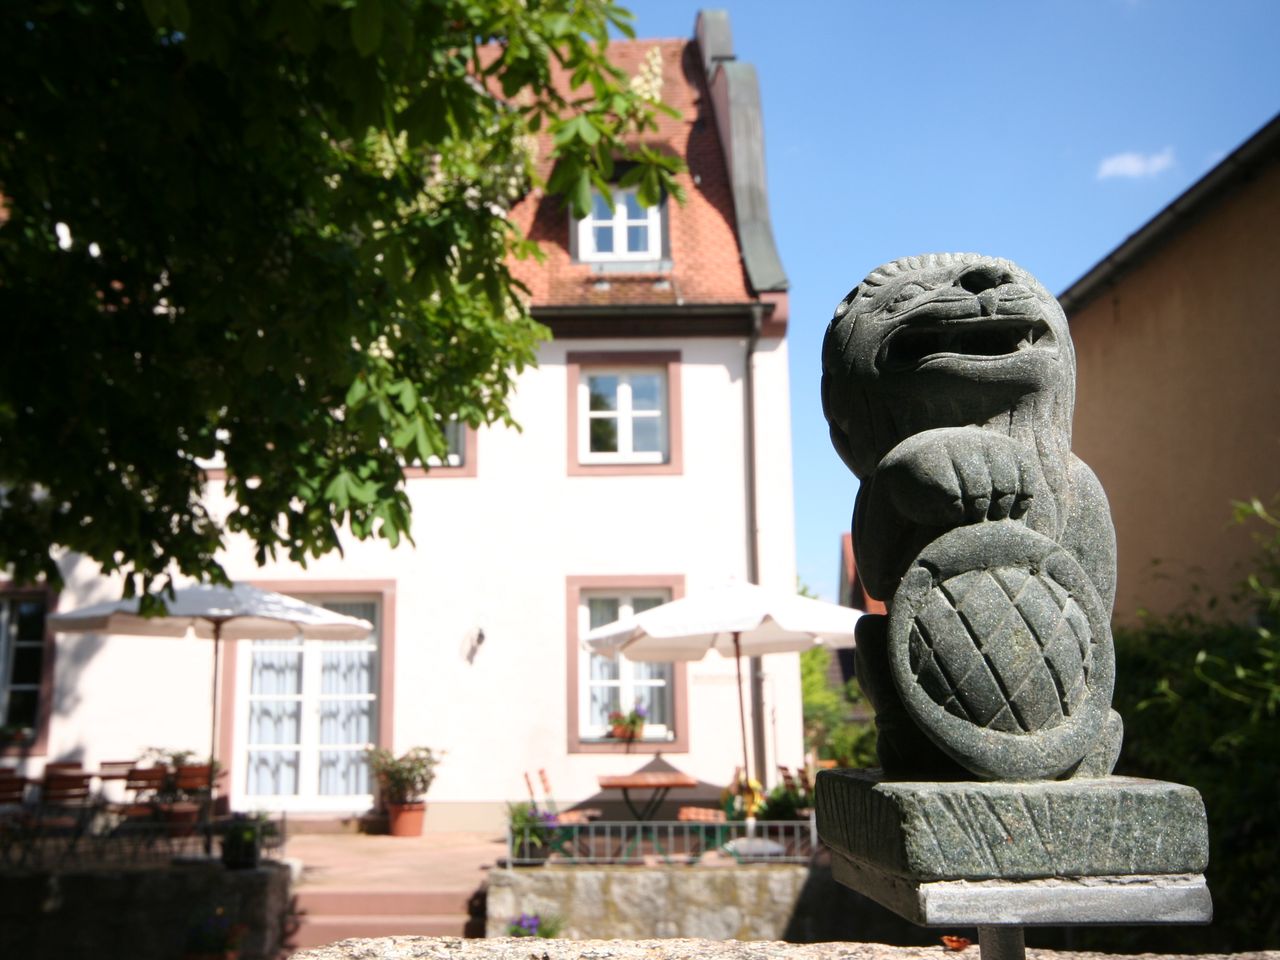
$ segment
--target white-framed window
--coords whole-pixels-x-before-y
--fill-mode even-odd
[[[258,640],[246,643],[248,653],[238,678],[245,709],[242,740],[243,785],[234,799],[240,808],[296,810],[356,809],[371,802],[373,791],[365,747],[378,741],[381,606],[375,599],[353,598],[318,601],[328,609],[369,620],[375,628],[364,640],[332,641],[310,639]]]
[[[577,221],[577,256],[582,261],[657,261],[662,255],[662,203],[646,208],[638,200],[636,188],[613,187],[612,192],[614,203],[612,207],[601,193],[594,191],[592,208],[587,216]]]
[[[45,654],[47,604],[45,598],[33,596],[0,596],[0,727],[8,727],[35,730],[39,717],[41,681]]]
[[[611,658],[583,650],[579,667],[580,693],[579,736],[583,739],[605,739],[610,735],[609,714],[615,711],[626,713],[638,706],[643,708],[646,715],[643,736],[644,741],[668,741],[674,739],[674,664],[633,662],[623,657]],[[579,602],[579,636],[585,635],[588,631],[669,601],[671,596],[668,590],[591,590],[581,592]]]
[[[578,397],[578,453],[580,463],[667,463],[670,455],[667,371],[665,367],[582,367],[579,374]]]

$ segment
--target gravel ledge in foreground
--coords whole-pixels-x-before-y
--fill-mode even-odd
[[[812,944],[795,944],[773,941],[717,941],[697,939],[615,940],[556,940],[529,938],[466,939],[407,936],[365,939],[350,939],[294,953],[291,960],[923,960],[979,960],[977,943],[961,952],[950,952],[941,947],[898,947],[874,943],[841,942]],[[1121,955],[1027,949],[1028,960],[1090,960]],[[1280,960],[1280,951],[1262,951],[1233,954],[1196,954],[1202,960]],[[1180,955],[1130,954],[1124,960],[1147,960]]]

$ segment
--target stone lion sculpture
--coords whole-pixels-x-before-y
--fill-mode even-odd
[[[971,254],[929,254],[892,261],[871,272],[838,304],[823,344],[822,400],[835,450],[861,482],[852,523],[860,574],[871,596],[888,603],[888,616],[863,616],[858,625],[856,662],[859,680],[876,711],[881,762],[887,775],[1015,780],[1107,775],[1117,758],[1123,726],[1110,705],[1115,670],[1109,623],[1115,588],[1115,539],[1107,501],[1094,472],[1070,451],[1076,365],[1066,318],[1058,302],[1032,275],[1008,260]]]

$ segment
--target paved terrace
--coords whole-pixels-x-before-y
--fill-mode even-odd
[[[426,833],[420,837],[393,837],[385,835],[344,834],[290,834],[285,856],[301,861],[303,869],[298,891],[350,888],[363,891],[446,890],[465,890],[472,893],[484,880],[488,869],[505,855],[505,839],[500,833]]]
[[[491,868],[505,853],[505,838],[495,833],[450,833],[431,833],[413,838],[355,834],[292,834],[287,841],[286,856],[301,863],[301,878],[296,887],[299,928],[291,943],[303,949],[345,938],[411,934],[431,936],[483,936],[483,904],[472,901]]]

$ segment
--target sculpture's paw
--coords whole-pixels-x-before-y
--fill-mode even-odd
[[[905,439],[886,455],[876,470],[876,482],[887,486],[895,511],[912,522],[931,527],[951,527],[991,520],[1024,519],[1034,505],[1052,509],[1035,451],[1025,443],[991,431],[973,427],[930,429]]]

